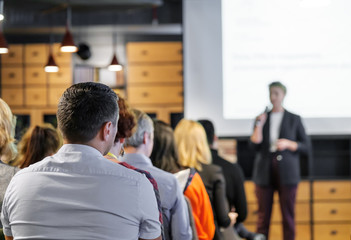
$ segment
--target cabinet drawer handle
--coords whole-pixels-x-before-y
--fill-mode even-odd
[[[254,215],[258,215],[258,210],[256,210],[251,213]]]
[[[335,235],[333,236],[337,235],[338,231],[337,233],[337,230],[332,230],[330,233],[330,235]]]
[[[143,92],[142,95],[144,97],[148,97],[149,94],[147,92]]]
[[[333,193],[331,194],[336,193],[336,188],[331,188],[330,191],[330,193]]]
[[[38,56],[38,52],[37,51],[33,51],[32,54],[34,57]]]
[[[37,72],[35,72],[31,75],[34,77],[38,77],[39,75],[39,73]]]
[[[10,51],[9,56],[10,58],[14,58],[15,57],[15,53],[11,52]]]
[[[148,51],[146,50],[144,50],[140,53],[142,53],[142,55],[148,55]]]
[[[335,215],[333,214],[337,214],[337,210],[336,209],[332,209],[330,212],[330,214]]]
[[[183,54],[183,49],[179,49],[178,52],[178,54],[181,54],[179,55]]]
[[[183,76],[183,70],[179,70],[181,71],[178,71],[178,74],[181,76]]]
[[[142,76],[147,77],[148,76],[148,72],[147,71],[143,71],[142,74]]]
[[[15,73],[11,72],[13,73],[9,73],[9,78],[14,78],[15,77]]]

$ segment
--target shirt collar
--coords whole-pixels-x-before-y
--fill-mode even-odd
[[[122,159],[122,161],[124,161],[131,165],[136,164],[142,164],[148,166],[153,166],[150,158],[146,157],[144,154],[136,153],[126,153]]]
[[[65,144],[59,149],[58,153],[73,152],[83,152],[86,154],[93,156],[103,156],[100,151],[90,146],[81,144]]]

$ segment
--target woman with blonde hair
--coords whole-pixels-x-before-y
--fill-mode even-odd
[[[229,226],[233,226],[236,220],[237,214],[229,211],[225,193],[225,181],[220,167],[211,164],[211,153],[207,141],[206,132],[200,123],[190,120],[183,119],[177,124],[175,131],[175,138],[179,156],[179,163],[184,167],[195,168],[202,178],[212,205],[215,225],[215,234],[213,239],[224,239],[219,228],[221,227],[225,228]]]
[[[0,161],[0,205],[0,212],[1,214],[1,209],[5,192],[8,185],[11,179],[19,169],[8,165],[7,164],[15,158],[17,153],[14,136],[15,132],[15,126],[16,120],[11,111],[7,103],[0,98]],[[0,228],[2,228],[2,225],[0,221]]]
[[[52,155],[57,152],[62,145],[62,136],[50,123],[45,123],[40,126],[36,126],[26,131],[21,140],[18,144],[19,154],[17,158],[12,165],[20,168],[24,168],[30,165],[40,161],[46,157]]]

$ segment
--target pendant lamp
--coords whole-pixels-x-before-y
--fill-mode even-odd
[[[4,36],[2,29],[0,29],[0,54],[7,54],[8,52],[8,44]]]
[[[112,59],[112,60],[109,66],[108,65],[108,70],[111,71],[120,71],[122,70],[122,66],[119,63],[117,59],[117,56],[115,52]],[[117,46],[116,45],[116,37],[117,36],[113,35],[113,47]]]
[[[66,27],[65,35],[61,44],[61,52],[71,52],[69,53],[77,52],[78,50],[78,49],[74,43],[73,37],[70,31],[71,23],[71,8],[69,7],[67,7]]]
[[[4,20],[4,13],[3,11],[4,7],[3,9],[4,4],[4,0],[0,0],[0,21]]]
[[[55,61],[51,50],[50,52],[47,64],[46,63],[44,70],[45,68],[45,72],[51,73],[52,72],[58,72],[59,70],[59,68]]]

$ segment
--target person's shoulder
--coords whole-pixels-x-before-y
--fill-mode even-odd
[[[300,115],[299,115],[295,113],[293,113],[289,111],[285,110],[285,114],[289,117],[293,119],[300,119],[301,118]]]

